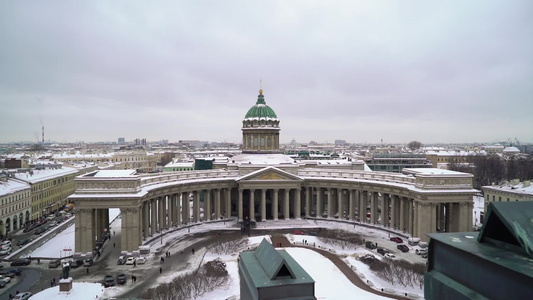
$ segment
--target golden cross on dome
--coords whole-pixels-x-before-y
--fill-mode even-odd
[[[262,79],[260,79],[260,88],[259,93],[262,94],[263,93],[262,86]]]

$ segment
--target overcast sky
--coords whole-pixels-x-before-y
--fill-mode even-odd
[[[186,139],[241,143],[242,118],[256,102],[261,78],[267,105],[273,108],[281,122],[281,142],[333,141],[338,138],[357,143],[381,141],[395,143],[419,140],[423,143],[450,142],[491,142],[517,138],[523,142],[533,142],[533,1],[273,1],[0,1],[0,142],[35,141],[41,136],[41,122],[45,127],[45,139],[60,142],[116,141],[118,137],[176,141]]]

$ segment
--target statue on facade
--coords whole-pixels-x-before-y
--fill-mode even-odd
[[[62,270],[62,278],[65,279],[69,278],[70,265],[67,261],[66,263],[63,263]]]

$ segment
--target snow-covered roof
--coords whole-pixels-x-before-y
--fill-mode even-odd
[[[502,151],[505,153],[518,153],[521,151],[518,148],[514,147],[507,147]]]
[[[286,164],[295,164],[294,160],[290,156],[282,154],[241,154],[231,158],[231,163],[242,164],[247,164],[262,165],[269,164],[267,165]]]
[[[15,173],[15,177],[26,182],[35,183],[71,174],[75,174],[79,171],[77,169],[68,167],[64,167],[60,168],[51,168],[40,170],[35,169],[30,173]]]
[[[465,173],[454,171],[444,169],[434,168],[404,168],[402,172],[415,175],[419,174],[422,175],[464,175]]]
[[[30,185],[28,183],[15,179],[9,179],[6,181],[0,181],[0,196],[2,196],[10,194],[27,189],[30,189]]]
[[[194,164],[194,162],[170,162],[164,166],[165,168],[178,167],[192,167]]]
[[[533,186],[530,182],[526,184],[523,182],[519,182],[518,184],[514,184],[510,183],[506,184],[491,186],[483,186],[483,189],[488,189],[504,191],[520,194],[526,194],[533,195]]]
[[[118,178],[131,177],[135,177],[136,171],[137,170],[101,170],[96,173],[93,177],[106,178]]]

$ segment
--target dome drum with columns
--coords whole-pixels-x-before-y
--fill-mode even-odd
[[[259,90],[258,100],[254,106],[249,109],[242,122],[243,124],[242,130],[243,134],[243,153],[279,153],[279,133],[280,129],[279,124],[280,122],[275,112],[266,103],[264,99],[263,91]]]

